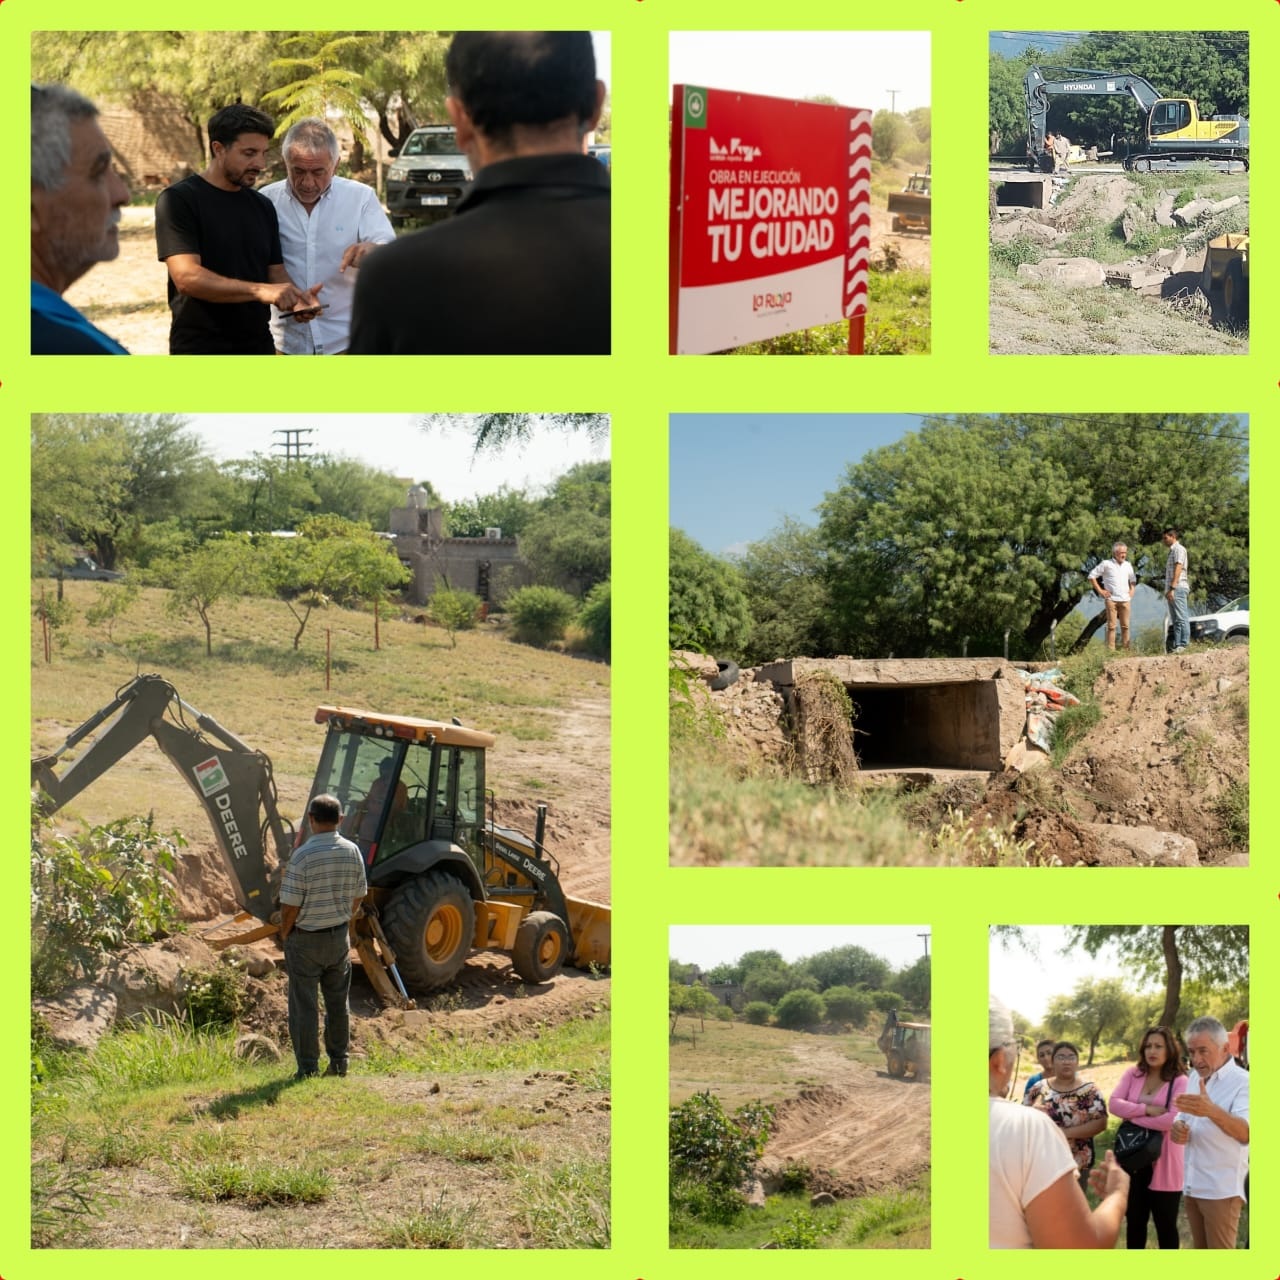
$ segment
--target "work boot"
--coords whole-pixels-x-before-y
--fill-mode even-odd
[[[348,1070],[347,1062],[344,1060],[330,1060],[324,1074],[325,1077],[346,1077]]]
[[[307,1070],[300,1069],[295,1073],[294,1080],[301,1081],[306,1079],[318,1077],[320,1074],[318,1068],[305,1069]]]

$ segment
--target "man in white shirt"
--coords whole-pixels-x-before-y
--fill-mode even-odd
[[[1229,1050],[1227,1032],[1219,1020],[1203,1016],[1188,1024],[1186,1035],[1187,1053],[1199,1078],[1199,1090],[1190,1087],[1173,1101],[1180,1116],[1169,1133],[1173,1142],[1185,1145],[1184,1203],[1194,1248],[1235,1249],[1248,1169],[1249,1119],[1249,1073],[1235,1062]]]
[[[323,308],[308,324],[298,324],[273,309],[271,327],[278,351],[284,354],[340,354],[347,351],[357,266],[370,251],[395,239],[395,233],[373,190],[363,184],[335,176],[340,147],[332,130],[318,117],[297,121],[286,133],[281,149],[288,177],[260,189],[276,208],[285,265],[289,278],[308,282]]]
[[[1088,575],[1094,592],[1104,600],[1106,615],[1106,645],[1113,651],[1116,647],[1116,633],[1119,628],[1122,648],[1130,649],[1130,614],[1132,595],[1136,587],[1136,577],[1132,565],[1127,561],[1127,545],[1118,541],[1112,548],[1112,557],[1099,563]]]

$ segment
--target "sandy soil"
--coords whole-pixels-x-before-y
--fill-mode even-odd
[[[844,1057],[836,1043],[821,1036],[797,1036],[791,1051],[807,1076],[820,1081],[776,1108],[777,1126],[764,1155],[808,1164],[819,1173],[810,1189],[828,1191],[842,1198],[863,1196],[909,1184],[930,1167],[930,1084],[926,1081],[900,1080]]]
[[[873,205],[871,216],[871,253],[873,258],[878,257],[883,245],[891,245],[900,256],[902,265],[927,272],[931,271],[931,235],[927,233],[895,233],[891,230],[892,217],[887,210]]]

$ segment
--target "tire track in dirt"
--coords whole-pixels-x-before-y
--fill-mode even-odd
[[[909,1184],[930,1167],[930,1085],[926,1082],[898,1080],[841,1056],[836,1046],[812,1036],[796,1042],[791,1051],[808,1076],[822,1081],[775,1108],[776,1128],[765,1151],[765,1157],[807,1163],[815,1172],[812,1190],[827,1190],[840,1197],[858,1197]]]

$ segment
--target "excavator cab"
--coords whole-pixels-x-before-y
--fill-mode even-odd
[[[1153,138],[1181,131],[1188,128],[1198,117],[1191,100],[1185,99],[1161,99],[1153,106],[1149,120],[1149,134]]]

